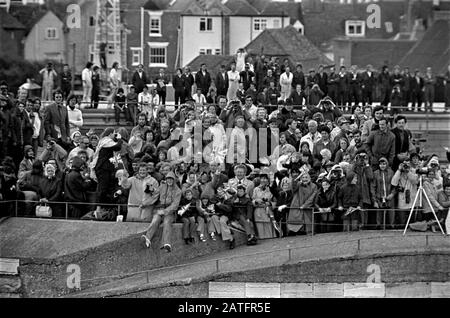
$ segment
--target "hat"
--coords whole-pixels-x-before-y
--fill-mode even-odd
[[[439,165],[439,161],[435,158],[431,159],[429,163],[430,165],[435,164]]]
[[[382,162],[383,161],[387,163],[388,163],[388,160],[384,157],[380,157],[382,158],[379,158],[378,162]]]
[[[175,174],[171,171],[166,175],[165,179],[171,178],[175,180],[176,179]]]
[[[345,117],[341,117],[339,118],[338,118],[337,122],[338,126],[343,125],[345,123],[349,123],[349,122]]]

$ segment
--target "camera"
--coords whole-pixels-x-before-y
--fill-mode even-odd
[[[398,192],[401,193],[405,192],[405,187],[401,186],[398,186],[397,189]]]
[[[416,173],[420,175],[424,175],[428,174],[429,170],[427,167],[423,167],[423,168],[418,169],[417,168]]]

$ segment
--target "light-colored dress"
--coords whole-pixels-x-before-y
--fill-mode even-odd
[[[268,208],[265,203],[261,204],[256,204],[256,200],[264,200],[268,202],[272,201],[273,196],[268,187],[266,186],[264,190],[260,185],[254,189],[253,194],[253,203],[255,207],[254,212],[254,219],[259,239],[264,239],[277,237],[269,216],[272,212],[270,206]]]
[[[244,70],[245,66],[245,60],[247,56],[247,53],[245,52],[240,53],[240,52],[236,54],[236,69],[238,73]]]
[[[233,72],[231,70],[227,72],[229,83],[227,94],[227,99],[228,101],[232,100],[236,98],[238,87],[239,89],[239,79],[240,79],[238,70]]]

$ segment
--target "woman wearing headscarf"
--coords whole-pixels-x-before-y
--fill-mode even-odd
[[[307,172],[303,172],[299,177],[293,180],[293,198],[287,221],[287,230],[294,233],[305,232],[307,234],[312,232],[312,210],[316,194],[317,194],[317,186],[311,182],[311,177]],[[299,178],[301,182],[297,182]]]
[[[61,204],[52,204],[51,201],[60,201],[62,196],[63,186],[60,178],[56,177],[56,170],[54,166],[48,163],[44,168],[44,178],[40,179],[39,190],[40,202],[45,204],[49,204],[52,210],[52,217],[63,217],[62,208]]]

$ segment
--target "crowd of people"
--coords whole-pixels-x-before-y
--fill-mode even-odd
[[[68,202],[68,218],[98,219],[103,215],[122,215],[125,222],[149,222],[150,226],[143,238],[148,248],[159,226],[163,224],[162,249],[171,252],[171,230],[174,222],[183,223],[183,237],[187,245],[220,238],[229,242],[230,249],[235,247],[234,231],[241,231],[247,235],[249,246],[261,239],[303,234],[404,227],[415,198],[420,179],[429,198],[414,217],[414,221],[424,221],[433,231],[437,227],[432,211],[436,212],[439,222],[445,220],[450,203],[450,171],[440,166],[440,158],[433,154],[424,155],[413,142],[411,133],[407,128],[407,117],[401,113],[387,114],[386,100],[379,106],[371,106],[372,102],[364,84],[349,95],[338,89],[335,96],[327,80],[323,82],[323,67],[315,74],[300,77],[301,65],[291,74],[289,65],[282,64],[279,71],[271,67],[262,73],[242,51],[228,71],[223,66],[213,81],[204,64],[195,77],[180,69],[173,81],[176,106],[174,113],[167,110],[165,95],[156,89],[148,100],[142,97],[149,89],[140,65],[127,97],[119,86],[115,92],[116,122],[120,121],[120,112],[130,109],[126,119],[138,123],[130,132],[124,127],[108,127],[98,137],[93,130],[82,134],[83,119],[77,98],[60,90],[53,91],[52,104],[43,107],[39,99],[29,99],[23,91],[14,98],[4,80],[0,85],[0,157],[2,161],[0,181],[0,199],[7,202],[1,213],[11,215],[15,200],[25,201],[19,210],[22,215],[33,215],[37,204],[51,206],[53,217],[65,217],[64,206],[58,202]],[[335,103],[343,96],[339,105],[351,107],[351,115],[345,115]],[[400,77],[397,68],[388,76],[390,85]],[[130,108],[130,93],[137,97]],[[125,206],[116,209],[111,204]],[[349,82],[356,77],[347,75]],[[211,94],[211,86],[217,91]]]

